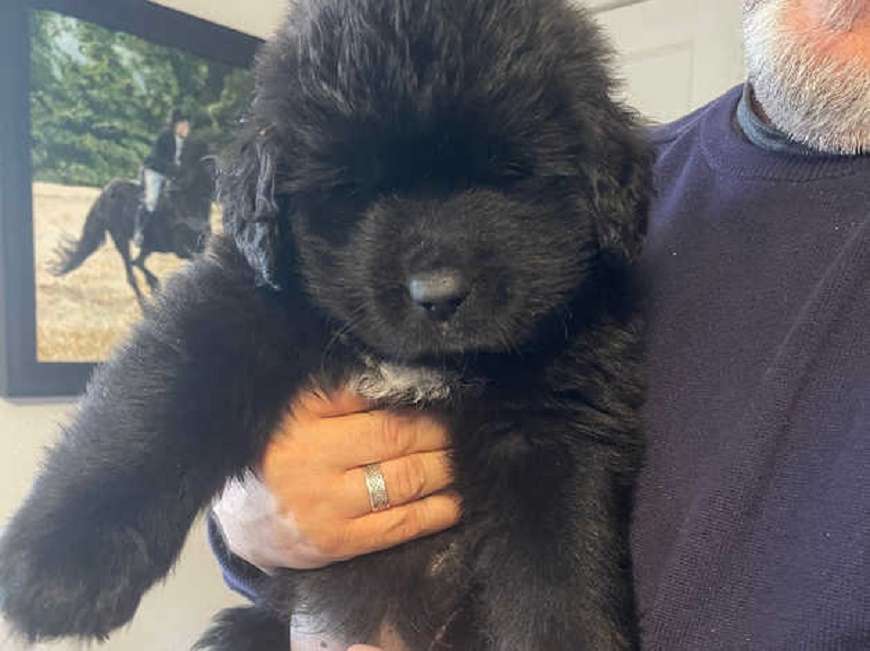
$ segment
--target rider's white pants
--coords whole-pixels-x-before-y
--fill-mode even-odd
[[[165,181],[165,176],[151,169],[146,168],[143,170],[144,184],[144,200],[145,206],[148,211],[153,213],[157,206],[161,190]]]

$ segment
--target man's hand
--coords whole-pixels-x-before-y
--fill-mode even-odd
[[[278,567],[312,569],[396,545],[449,528],[459,520],[460,508],[458,495],[448,490],[451,480],[447,452],[448,436],[444,428],[432,418],[417,412],[370,411],[367,401],[346,391],[327,398],[310,392],[296,401],[272,440],[263,459],[260,478],[251,475],[243,482],[232,482],[214,509],[230,551],[266,571]],[[364,465],[380,463],[392,508],[372,514],[363,471]]]

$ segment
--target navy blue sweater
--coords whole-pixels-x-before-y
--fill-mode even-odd
[[[646,411],[650,447],[636,498],[633,550],[645,648],[658,650],[703,649],[870,649],[870,292],[870,157],[829,157],[770,152],[748,142],[734,123],[741,88],[735,88],[718,100],[656,133],[658,196],[654,205],[643,267],[650,284],[650,389]]]
[[[636,498],[633,551],[645,649],[666,651],[703,650],[870,649],[870,230],[870,157],[829,157],[762,149],[745,139],[734,118],[742,89],[737,87],[713,103],[656,132],[658,189],[643,266],[650,286],[650,391],[646,411],[650,448]],[[257,571],[227,554],[215,529],[212,536],[230,586],[255,597]]]

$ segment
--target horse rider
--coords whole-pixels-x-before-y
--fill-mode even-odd
[[[171,113],[167,128],[160,133],[143,165],[144,197],[136,216],[135,225],[134,242],[139,248],[143,245],[145,231],[156,210],[162,189],[167,178],[174,178],[179,175],[181,164],[181,156],[185,142],[190,133],[191,126],[189,116],[179,109],[174,109]]]

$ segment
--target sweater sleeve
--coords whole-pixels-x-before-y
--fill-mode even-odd
[[[229,550],[216,518],[210,511],[207,517],[207,534],[209,544],[220,565],[224,581],[229,588],[256,604],[260,599],[260,585],[268,576],[257,568],[234,554]]]

